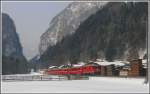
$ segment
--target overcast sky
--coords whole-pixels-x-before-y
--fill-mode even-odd
[[[54,16],[55,16],[67,6],[70,2],[56,2],[52,1],[54,2],[2,2],[2,12],[9,14],[9,16],[13,19],[16,26],[17,33],[19,34],[20,41],[22,45],[23,49],[23,52],[25,56],[29,59],[36,55],[38,53],[38,49],[40,40],[40,36],[45,32],[48,27],[50,22]]]

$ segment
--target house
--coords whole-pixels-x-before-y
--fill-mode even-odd
[[[121,71],[120,69],[119,75],[123,77],[127,77],[128,75],[128,69],[122,69]]]
[[[107,71],[106,73],[107,70],[107,67],[105,66],[101,66],[101,76],[106,76],[107,75]]]
[[[130,61],[130,65],[131,71],[130,69],[128,75],[131,76],[135,76],[133,77],[140,76],[141,76],[142,66],[142,59],[135,59]]]
[[[107,69],[106,70],[107,76],[115,76],[116,68],[115,70],[115,65],[113,64],[109,65],[106,66]]]

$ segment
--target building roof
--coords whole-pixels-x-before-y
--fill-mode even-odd
[[[96,59],[98,60],[93,63],[96,63],[100,65],[112,65],[112,64],[120,66],[124,66],[126,62],[127,63],[129,62],[125,61],[117,61],[109,62],[105,60]]]

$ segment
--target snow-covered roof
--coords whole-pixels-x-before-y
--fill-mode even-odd
[[[59,65],[59,68],[63,68],[64,66],[65,65],[61,65],[60,67]]]
[[[109,65],[114,64],[115,65],[124,66],[126,62],[127,63],[129,62],[121,61],[117,61],[109,62],[105,60],[97,59],[97,61],[93,62],[98,64],[101,65]]]
[[[73,67],[80,67],[84,65],[81,64],[73,64]]]
[[[147,59],[143,59],[142,62],[143,63],[147,64],[145,63],[147,63]]]
[[[145,60],[142,60],[142,65],[145,67],[143,68],[147,68],[147,59],[143,59]]]
[[[62,65],[57,68],[61,68],[59,69],[63,68],[67,68],[72,66],[69,64],[65,65]]]
[[[78,63],[78,64],[83,65],[86,63],[81,61],[79,62]]]
[[[50,66],[49,69],[56,68],[58,67],[56,66]]]

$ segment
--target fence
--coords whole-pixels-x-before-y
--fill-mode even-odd
[[[24,76],[20,75],[19,76],[13,75],[2,75],[2,81],[55,81],[55,80],[59,81],[63,80],[67,80],[67,77],[63,76],[58,76],[44,75],[22,75]]]
[[[2,75],[2,81],[55,81],[70,80],[88,80],[89,79],[88,76],[74,75]]]

